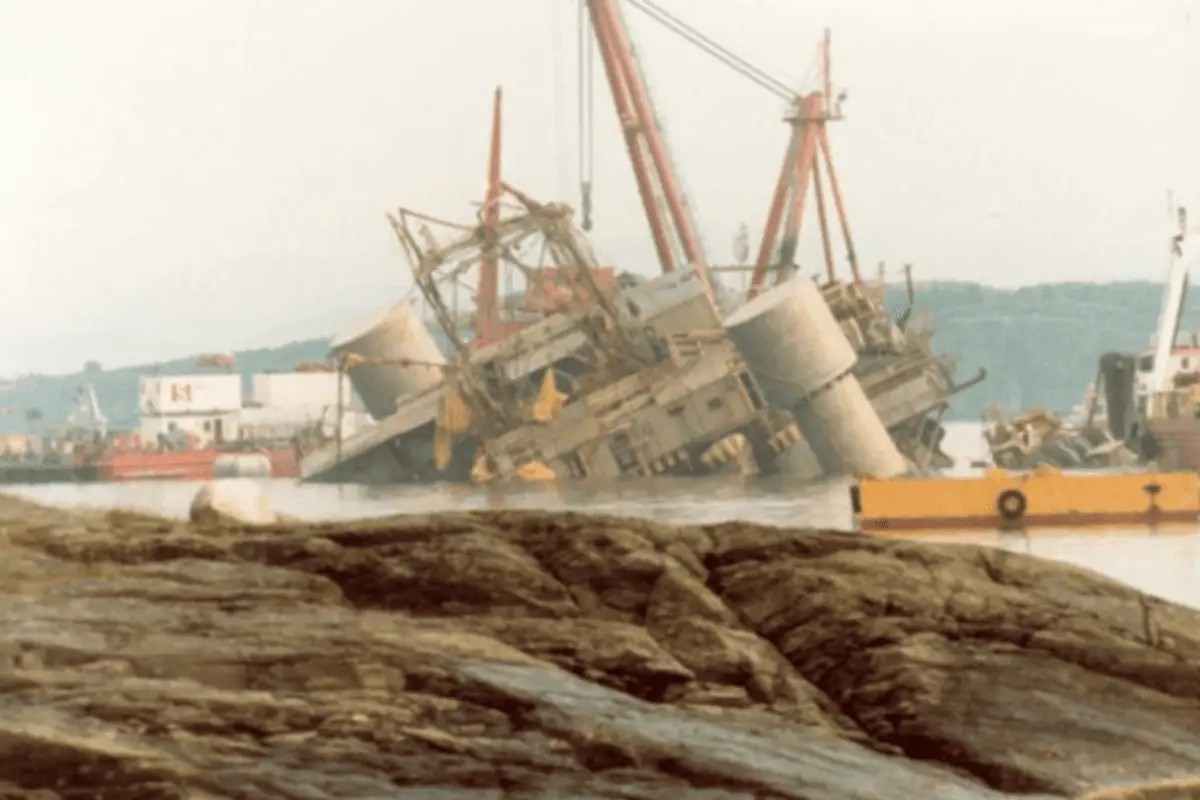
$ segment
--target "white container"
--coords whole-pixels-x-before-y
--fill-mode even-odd
[[[298,408],[336,406],[338,402],[338,374],[334,372],[289,372],[285,373],[265,373],[252,376],[251,401],[256,405],[275,408]],[[348,376],[342,375],[343,387],[342,403],[347,407],[356,406],[357,400]]]
[[[622,289],[617,304],[618,312],[623,315],[628,314],[638,318],[645,318],[672,306],[686,302],[707,293],[707,286],[696,271],[690,267],[684,267],[670,273],[637,283]]]
[[[142,415],[209,414],[236,411],[242,407],[242,380],[239,374],[220,374],[213,375],[142,376],[139,380],[139,409]]]

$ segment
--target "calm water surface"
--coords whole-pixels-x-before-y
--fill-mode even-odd
[[[271,481],[270,494],[279,512],[311,519],[332,519],[449,510],[492,508],[575,509],[644,517],[669,522],[711,522],[740,519],[772,524],[848,528],[851,521],[847,482],[797,486],[780,480],[693,479],[687,480],[640,482],[601,489],[571,485],[531,485],[498,490],[456,485],[376,487],[300,485],[290,481]],[[921,535],[922,540],[975,542],[1026,552],[1091,568],[1165,598],[1200,608],[1200,525],[1166,530],[1118,529],[1076,533],[1061,531],[1035,532],[1027,535],[970,532]],[[44,485],[12,488],[13,492],[39,501],[61,505],[130,508],[174,516],[184,516],[199,484],[178,482],[133,482],[118,484]],[[948,426],[948,452],[964,466],[983,452],[978,424],[958,423]]]

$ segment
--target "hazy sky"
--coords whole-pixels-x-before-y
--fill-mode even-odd
[[[313,336],[407,291],[410,281],[382,212],[402,204],[468,220],[483,189],[492,88],[504,85],[506,179],[542,197],[578,204],[575,0],[10,0],[0,4],[0,98],[4,112],[0,156],[0,253],[8,281],[0,372],[69,370],[94,357],[109,365]],[[798,85],[825,25],[834,29],[834,84],[848,88],[847,119],[830,132],[862,261],[916,264],[919,277],[976,280],[1005,286],[1052,280],[1161,279],[1168,189],[1200,205],[1200,3],[1180,0],[659,0],[662,4],[753,62]],[[629,9],[625,11],[712,261],[728,260],[737,223],[760,229],[787,135],[778,100]],[[608,261],[649,274],[655,262],[605,85],[597,85],[595,246]]]

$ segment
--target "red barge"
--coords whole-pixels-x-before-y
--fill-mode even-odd
[[[270,463],[270,478],[299,478],[299,467],[295,448],[264,448],[248,450],[205,449],[176,451],[140,451],[112,452],[90,462],[95,475],[90,479],[99,481],[166,480],[206,481],[214,478],[214,467],[221,456],[260,454],[265,455]]]

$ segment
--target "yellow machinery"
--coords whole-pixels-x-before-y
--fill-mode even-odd
[[[1066,473],[1054,468],[1042,467],[1028,473],[1013,473],[1000,469],[989,470],[981,477],[952,478],[946,477],[877,479],[864,478],[851,488],[852,507],[862,531],[1032,527],[1135,524],[1139,525],[1166,522],[1196,522],[1200,517],[1200,483],[1195,472]]]

